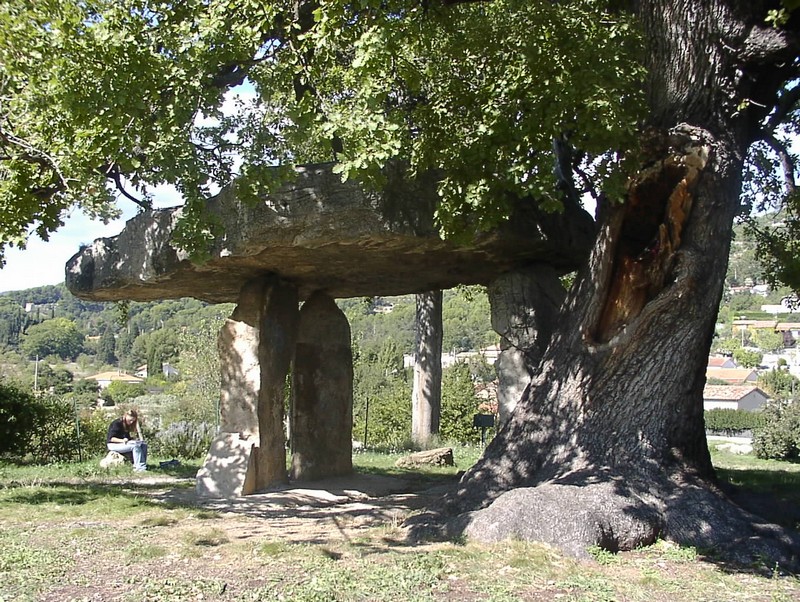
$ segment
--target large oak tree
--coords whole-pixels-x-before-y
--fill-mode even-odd
[[[578,554],[589,544],[624,550],[659,537],[792,563],[797,557],[797,538],[761,522],[732,504],[717,488],[704,436],[702,406],[704,371],[723,283],[733,220],[742,211],[741,190],[761,200],[784,194],[771,176],[770,163],[782,166],[790,190],[794,183],[794,160],[780,140],[797,123],[798,15],[776,1],[718,0],[418,2],[398,0],[241,1],[50,0],[34,3],[12,0],[0,6],[0,174],[1,245],[21,244],[30,226],[46,237],[74,204],[102,216],[113,213],[112,190],[147,207],[147,185],[175,184],[187,200],[180,243],[200,254],[217,227],[202,217],[203,198],[235,177],[238,194],[254,198],[290,174],[293,162],[336,160],[343,178],[359,178],[365,186],[386,187],[386,164],[402,165],[411,176],[435,173],[439,178],[438,224],[451,235],[462,236],[505,217],[519,201],[554,210],[591,192],[598,202],[596,246],[575,281],[542,362],[531,368],[534,380],[507,423],[445,507],[425,520],[485,536],[517,536],[548,540]],[[227,90],[247,81],[236,114],[224,111]]]

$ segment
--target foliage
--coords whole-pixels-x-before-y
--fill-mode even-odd
[[[173,423],[158,432],[154,438],[150,439],[150,444],[154,453],[164,457],[193,459],[203,457],[209,450],[217,428],[213,424],[182,421]]]
[[[113,381],[101,392],[101,396],[107,403],[116,405],[125,403],[137,397],[146,393],[146,387],[140,383],[132,383],[121,381]]]
[[[704,411],[704,417],[706,429],[715,433],[723,433],[727,435],[732,435],[742,431],[753,430],[765,424],[765,415],[760,412],[755,412],[743,410],[723,409],[713,409]]]
[[[115,351],[116,341],[113,333],[110,327],[107,327],[103,332],[99,341],[97,351],[98,361],[103,363],[112,365],[116,363],[117,359]]]
[[[385,379],[378,388],[372,390],[354,409],[354,438],[358,438],[366,433],[364,444],[371,447],[404,448],[408,447],[411,436],[411,382],[402,374],[392,375]]]
[[[775,401],[767,404],[763,410],[765,422],[764,426],[755,431],[753,439],[753,449],[756,456],[763,459],[792,460],[800,458],[800,403]]]
[[[763,354],[753,350],[742,348],[738,348],[733,351],[733,358],[739,366],[746,368],[755,368],[759,366],[763,357]]]
[[[767,392],[774,398],[782,400],[793,400],[800,391],[800,381],[787,370],[776,368],[759,375],[758,382],[759,386]]]
[[[40,362],[38,369],[38,377],[37,381],[38,390],[60,395],[71,391],[73,387],[73,374],[69,371],[63,368],[54,369],[44,362]]]
[[[439,435],[441,440],[458,442],[463,444],[480,442],[480,430],[473,427],[473,417],[478,411],[479,400],[476,396],[472,377],[469,366],[465,363],[459,362],[444,370],[442,376],[442,391],[440,429]]]
[[[0,383],[0,454],[15,461],[32,460],[36,462],[45,462],[70,460],[75,457],[77,450],[77,440],[75,428],[75,414],[71,405],[51,396],[34,396],[6,383]]]
[[[34,3],[12,0],[0,9],[0,61],[4,66],[0,195],[3,220],[0,246],[22,245],[31,227],[45,240],[71,206],[105,218],[115,214],[110,186],[149,207],[147,187],[173,183],[187,201],[177,241],[200,255],[216,233],[214,221],[202,215],[201,204],[212,188],[228,185],[237,171],[239,195],[254,198],[288,171],[269,167],[336,158],[341,177],[377,182],[386,163],[399,158],[416,174],[434,169],[443,173],[439,221],[450,231],[468,217],[487,224],[506,214],[508,193],[533,197],[550,210],[559,206],[551,152],[554,137],[568,136],[598,180],[607,180],[623,149],[629,148],[642,107],[637,38],[623,13],[609,13],[605,2],[578,0],[569,3],[501,1],[474,6],[470,3],[447,7],[404,2],[355,4],[337,0],[320,4],[313,13],[284,3],[228,2],[167,3],[143,1]],[[246,80],[253,84],[232,115],[224,113],[225,92]]]
[[[189,420],[219,424],[220,372],[219,355],[217,345],[217,338],[223,319],[203,319],[191,329],[183,332],[180,336],[179,343],[180,349],[178,363],[178,368],[185,384],[180,391],[182,415]]]
[[[753,343],[762,351],[767,353],[778,352],[782,351],[784,348],[783,334],[772,331],[760,329],[753,334]]]
[[[37,413],[38,407],[34,396],[14,385],[0,381],[0,454],[21,457],[28,451],[30,444],[30,435],[39,419]]]
[[[63,359],[74,359],[83,350],[84,336],[79,330],[74,322],[65,318],[55,318],[32,326],[21,336],[20,349],[30,358],[51,356],[55,355]]]
[[[84,455],[90,457],[105,453],[108,429],[113,417],[108,414],[100,408],[93,409],[84,409],[79,412],[80,444]]]

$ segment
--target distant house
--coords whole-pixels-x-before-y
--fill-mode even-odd
[[[779,322],[775,327],[775,331],[783,335],[784,347],[794,347],[800,337],[800,323],[796,322]]]
[[[175,378],[179,375],[179,371],[170,364],[168,363],[162,363],[162,373],[165,377],[170,378]],[[138,367],[137,367],[134,373],[137,377],[143,378],[147,378],[148,374],[148,364],[144,364]]]
[[[721,368],[707,367],[706,372],[707,379],[718,379],[732,385],[738,385],[756,382],[758,378],[758,373],[754,370],[746,368]]]
[[[737,386],[715,385],[706,385],[704,389],[704,410],[719,409],[746,410],[751,411],[760,409],[770,397],[764,391],[755,386]]]
[[[709,357],[707,365],[710,368],[725,368],[723,369],[739,368],[735,361],[731,358],[722,356],[723,357]]]
[[[732,322],[733,329],[737,331],[747,331],[766,330],[774,332],[778,321],[774,319],[768,320],[735,319]]]
[[[123,382],[131,384],[144,384],[144,379],[117,371],[109,371],[86,377],[86,380],[95,380],[98,384],[101,390],[106,388],[113,382]]]

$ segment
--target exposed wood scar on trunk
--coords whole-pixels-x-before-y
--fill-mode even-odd
[[[668,137],[663,134],[651,134],[645,156],[647,165],[629,182],[624,214],[615,250],[613,270],[607,290],[606,299],[594,337],[597,342],[607,342],[640,314],[645,305],[663,289],[671,273],[675,254],[681,244],[683,229],[691,211],[694,187],[708,160],[710,147],[682,132]]]

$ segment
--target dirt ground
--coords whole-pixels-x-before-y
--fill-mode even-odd
[[[447,490],[448,484],[428,487],[416,481],[377,475],[354,474],[349,476],[283,486],[270,491],[231,499],[215,499],[198,497],[193,488],[172,489],[148,492],[154,499],[170,504],[203,508],[227,516],[226,525],[241,523],[241,530],[251,537],[274,537],[295,543],[322,543],[333,540],[350,540],[361,531],[378,526],[398,527],[407,516],[429,504]]]
[[[59,521],[45,525],[30,525],[29,543],[42,548],[58,546],[63,557],[70,557],[68,577],[43,588],[32,599],[44,602],[80,601],[84,602],[184,600],[239,600],[266,587],[274,580],[291,580],[284,571],[279,578],[265,570],[265,560],[252,552],[257,545],[313,544],[332,558],[353,549],[370,549],[370,553],[405,546],[400,525],[407,516],[444,492],[446,484],[426,490],[422,484],[386,476],[359,475],[288,486],[268,492],[228,500],[197,497],[192,480],[156,475],[140,478],[107,482],[156,503],[124,520]],[[116,546],[105,544],[109,531],[121,542]],[[175,511],[181,518],[168,518]],[[375,527],[384,536],[376,538]],[[297,574],[297,580],[308,576]]]

